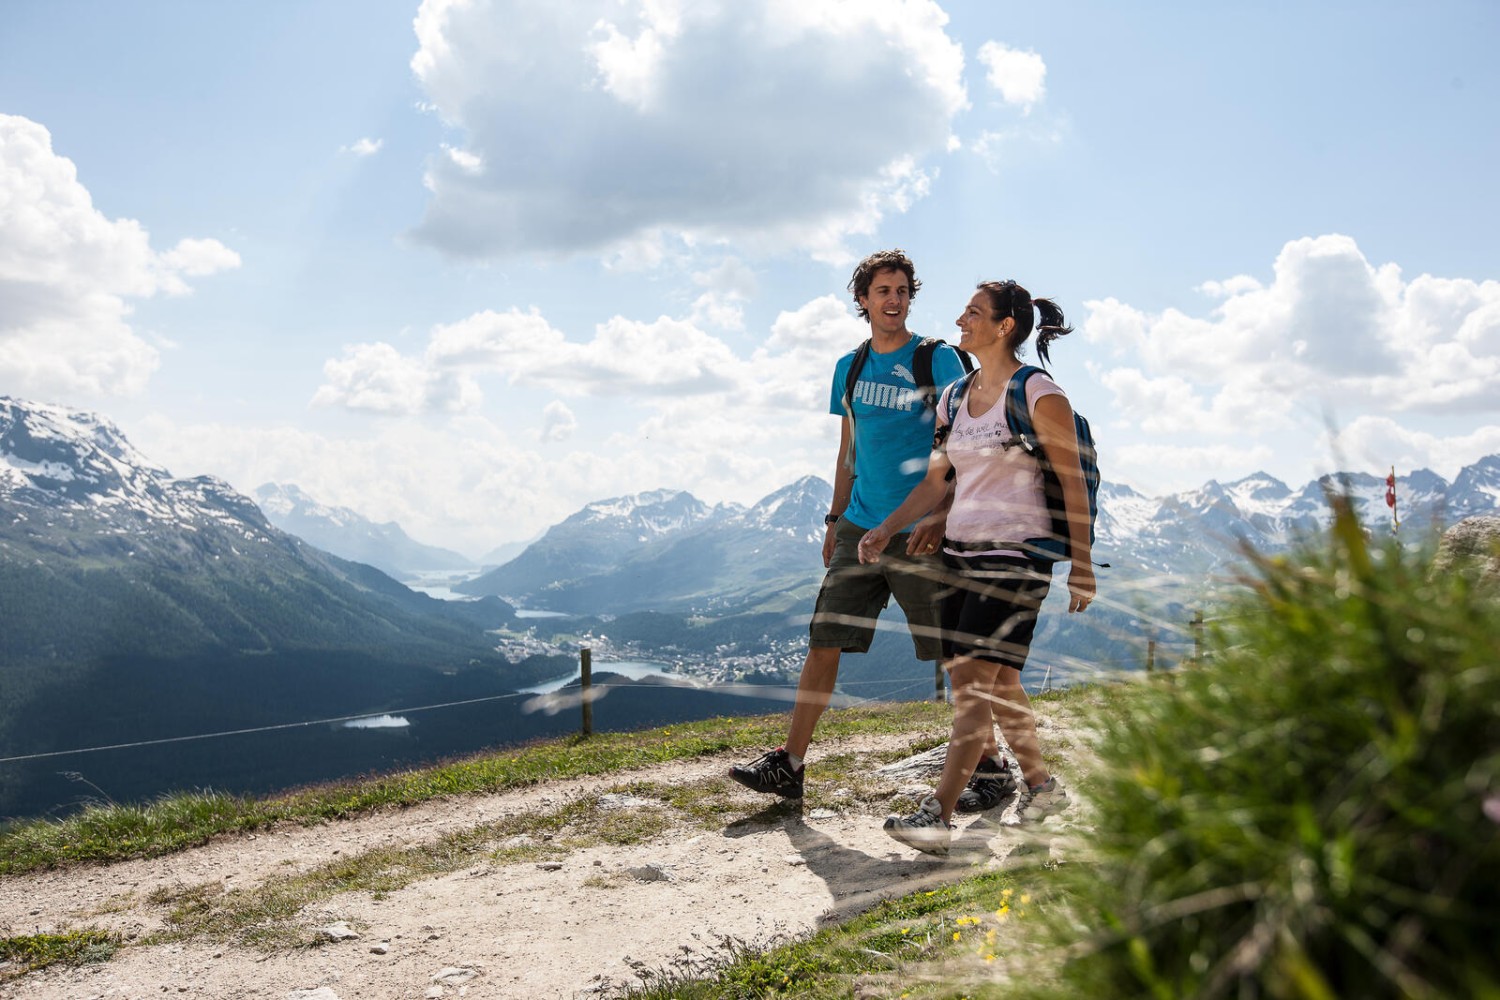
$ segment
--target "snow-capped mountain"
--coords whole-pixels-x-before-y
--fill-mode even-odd
[[[157,720],[186,705],[202,720],[227,713],[239,720],[284,708],[289,694],[272,686],[257,692],[254,679],[292,669],[304,703],[323,700],[349,707],[347,680],[362,677],[374,690],[397,679],[406,686],[477,665],[506,668],[482,629],[510,620],[511,610],[497,602],[461,608],[414,593],[375,569],[331,556],[274,527],[250,499],[210,476],[178,480],[137,452],[113,425],[93,414],[0,397],[0,697],[0,743],[39,720],[58,723],[44,738],[114,724],[89,713],[136,713]]]
[[[757,606],[760,600],[782,605],[786,594],[809,590],[821,575],[822,519],[830,501],[831,486],[817,477],[806,477],[773,493],[749,508],[707,507],[684,493],[653,493],[592,503],[563,522],[510,564],[470,584],[470,593],[496,593],[517,598],[532,607],[580,612],[641,610],[704,611]],[[1270,475],[1256,473],[1225,485],[1213,480],[1194,490],[1150,498],[1118,483],[1101,483],[1095,560],[1110,563],[1114,579],[1177,579],[1199,585],[1240,561],[1242,543],[1266,552],[1281,551],[1330,522],[1330,494],[1348,494],[1368,527],[1382,530],[1391,523],[1384,477],[1363,473],[1326,476],[1294,490]],[[1452,485],[1425,468],[1397,478],[1397,499],[1402,531],[1417,539],[1429,528],[1500,507],[1500,456],[1489,457],[1463,470]],[[663,516],[654,504],[669,503],[676,516]],[[569,549],[563,550],[553,532],[566,537]],[[570,558],[568,551],[588,554],[586,558]],[[753,584],[758,578],[767,584],[758,592]],[[706,567],[722,557],[727,566]]]
[[[127,536],[176,525],[218,526],[247,541],[265,541],[266,522],[252,502],[225,483],[209,476],[179,481],[137,452],[112,424],[91,413],[0,397],[0,501],[12,517],[11,529],[38,539],[48,533],[39,524],[34,531],[15,527],[41,515],[48,526],[63,521],[97,522],[103,535]]]
[[[609,569],[639,551],[668,538],[672,538],[711,520],[732,515],[739,508],[732,506],[709,507],[685,491],[656,490],[592,502],[554,526],[513,560],[455,588],[470,595],[524,595],[564,580],[578,580]]]
[[[472,568],[474,564],[459,553],[414,541],[396,522],[376,523],[348,508],[322,505],[294,484],[266,483],[257,488],[254,494],[261,510],[275,526],[341,558],[371,565],[400,580],[425,570],[456,570]]]
[[[806,586],[809,557],[817,563],[832,488],[817,477],[806,477],[770,494],[748,508],[732,503],[709,507],[685,492],[658,491],[592,503],[565,520],[513,561],[458,588],[470,594],[498,594],[533,608],[581,613],[619,613],[662,608],[720,610],[783,600],[786,593]]]
[[[1449,508],[1451,520],[1456,520],[1460,517],[1494,512],[1500,509],[1500,455],[1491,455],[1461,470],[1449,491]]]

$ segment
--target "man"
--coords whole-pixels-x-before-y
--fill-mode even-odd
[[[859,351],[848,352],[835,364],[829,410],[843,419],[831,512],[827,516],[822,554],[826,572],[810,626],[809,646],[785,744],[750,764],[731,768],[730,777],[753,790],[799,799],[803,794],[804,758],[815,727],[832,696],[842,652],[867,652],[877,618],[893,594],[907,616],[918,660],[935,661],[942,655],[934,600],[941,565],[936,556],[943,534],[947,510],[932,514],[892,538],[879,563],[861,565],[856,548],[861,537],[895,510],[924,475],[933,440],[934,411],[918,394],[915,358],[920,340],[905,327],[911,302],[920,287],[910,260],[900,249],[874,253],[859,264],[849,284],[860,316],[870,323],[870,345],[846,408],[846,379]],[[965,372],[956,350],[943,343],[932,353],[932,378],[938,390]]]

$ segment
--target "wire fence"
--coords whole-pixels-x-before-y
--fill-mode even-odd
[[[592,729],[589,711],[594,701],[608,692],[634,685],[592,682],[575,690],[565,688],[548,692],[520,691],[438,703],[396,708],[384,707],[351,714],[210,732],[12,755],[0,758],[0,765],[276,732],[353,723],[386,716],[401,717],[479,704],[524,700],[552,713],[577,705],[585,711],[582,729],[586,735]],[[1043,666],[1044,675],[1037,690],[1050,691],[1054,676],[1097,678],[1137,668],[1154,669],[1158,638],[1137,639],[1145,653],[1092,660],[1053,654]],[[913,700],[923,692],[933,693],[935,700],[943,698],[944,680],[940,666],[933,677],[910,680],[886,678],[842,680],[837,689],[846,695],[840,706],[852,707],[890,701]],[[1154,627],[1159,635],[1193,643],[1193,659],[1202,658],[1202,628],[1215,621],[1195,612],[1187,624],[1136,616],[1139,620]],[[798,684],[728,684],[716,683],[711,688],[719,693],[791,702],[796,698]],[[903,622],[876,622],[877,630],[906,630]],[[598,663],[599,671],[608,673],[609,662]],[[690,679],[685,679],[682,686],[697,687]],[[876,692],[861,697],[860,690]],[[586,646],[582,656],[591,655]]]

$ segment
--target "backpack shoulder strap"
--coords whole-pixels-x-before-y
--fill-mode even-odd
[[[1006,412],[1007,422],[1013,435],[1035,444],[1036,439],[1035,432],[1026,403],[1025,385],[1032,376],[1040,373],[1045,374],[1044,369],[1031,365],[1023,365],[1012,375],[1006,394]]]
[[[844,410],[849,419],[853,420],[853,395],[859,374],[866,360],[871,349],[871,339],[866,339],[855,351],[846,375],[843,399]]]
[[[951,427],[957,414],[959,407],[975,372],[971,369],[949,386],[944,397],[946,404],[945,411],[948,425]]]
[[[917,391],[924,405],[930,410],[936,409],[937,388],[933,372],[933,357],[936,350],[945,341],[929,337],[920,341],[915,349],[913,360],[913,374],[915,378]]]
[[[855,476],[855,448],[853,430],[854,415],[853,396],[859,373],[865,363],[871,348],[872,339],[866,339],[855,351],[846,375],[843,398],[845,416],[850,425],[850,433],[847,451],[844,456],[844,464],[850,473],[851,481]]]
[[[951,345],[941,338],[926,338],[919,342],[914,354],[913,373],[917,381],[918,391],[928,409],[936,409],[940,387],[937,383],[933,368],[933,361],[936,351],[941,347],[947,346],[952,348],[959,360],[965,375],[972,373],[974,369],[972,361],[967,353]]]

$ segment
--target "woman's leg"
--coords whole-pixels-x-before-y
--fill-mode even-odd
[[[1019,762],[1023,777],[1029,787],[1034,787],[1046,781],[1050,776],[1043,760],[1036,732],[1035,717],[1029,698],[1021,684],[1021,672],[1012,666],[1000,666],[990,689],[995,717],[1008,744]]]
[[[948,667],[954,691],[954,718],[951,736],[942,774],[936,792],[945,822],[951,820],[956,802],[973,772],[987,744],[994,745],[990,693],[1001,665],[990,661],[959,656],[949,662]]]

